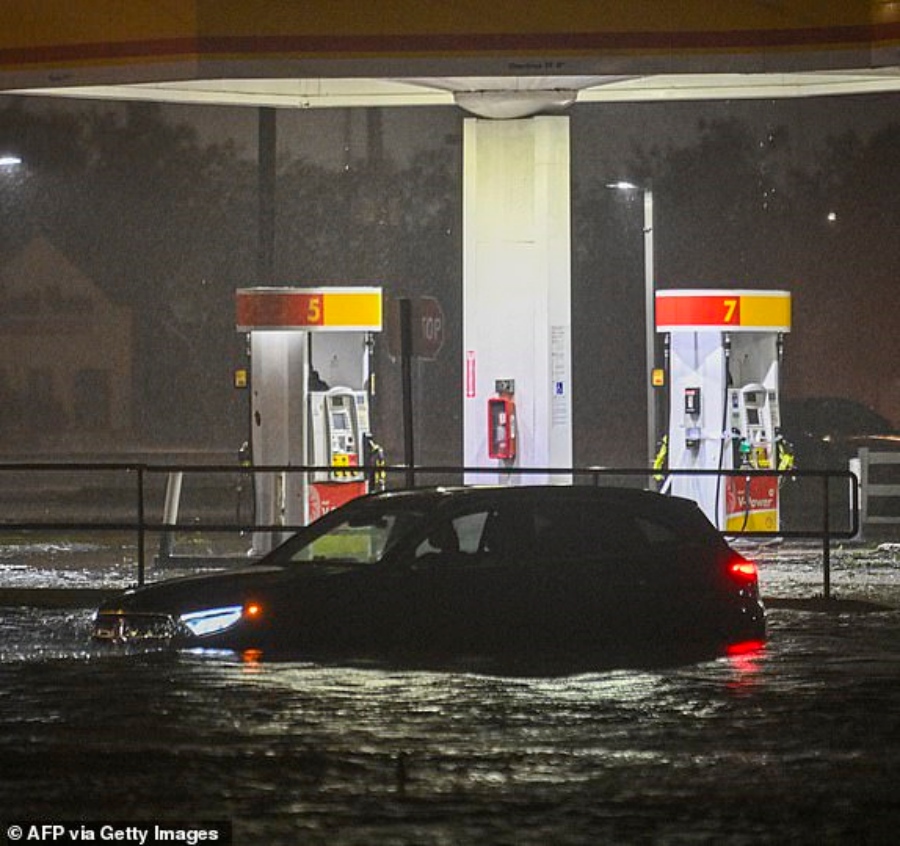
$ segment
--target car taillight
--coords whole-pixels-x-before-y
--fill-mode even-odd
[[[728,644],[725,649],[726,655],[734,657],[752,655],[762,652],[766,645],[765,641],[760,639],[741,641],[736,643]]]
[[[748,582],[755,582],[758,578],[758,570],[755,563],[736,554],[729,562],[728,567],[728,574],[737,581]]]

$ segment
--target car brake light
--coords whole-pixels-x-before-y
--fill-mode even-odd
[[[748,581],[755,581],[758,577],[758,570],[755,563],[739,556],[733,559],[730,563],[728,569],[729,574],[738,579]]]
[[[261,617],[263,609],[259,603],[255,602],[249,602],[244,607],[244,616],[250,619],[257,619]]]
[[[765,647],[765,640],[749,640],[727,645],[725,650],[727,655],[732,656],[738,656],[751,655],[762,651]]]

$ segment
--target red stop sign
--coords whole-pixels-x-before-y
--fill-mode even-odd
[[[445,337],[445,320],[444,313],[439,301],[435,297],[423,296],[412,301],[412,328],[413,354],[421,358],[428,359],[436,358],[443,346]]]

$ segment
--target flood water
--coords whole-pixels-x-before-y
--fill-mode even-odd
[[[900,610],[828,613],[778,606],[769,610],[770,640],[760,651],[665,669],[629,669],[547,678],[333,668],[295,663],[245,663],[231,656],[144,651],[112,653],[88,642],[90,611],[0,608],[0,820],[230,820],[236,844],[487,844],[896,843],[900,826]],[[891,546],[877,554],[838,556],[833,582],[837,593],[900,607],[900,556]],[[821,585],[821,555],[764,549],[759,555],[764,595],[809,596]],[[20,558],[7,559],[7,576],[20,583],[25,577]]]

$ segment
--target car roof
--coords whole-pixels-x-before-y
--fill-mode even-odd
[[[391,501],[414,507],[418,502],[422,507],[431,508],[442,502],[503,502],[533,500],[555,501],[577,499],[589,499],[596,502],[607,502],[611,505],[619,505],[643,511],[662,508],[697,510],[695,501],[678,497],[666,496],[648,490],[608,486],[572,485],[524,485],[510,486],[475,485],[471,486],[440,486],[379,492],[365,497],[367,501]]]

